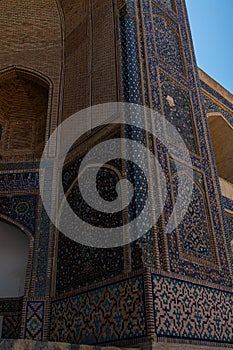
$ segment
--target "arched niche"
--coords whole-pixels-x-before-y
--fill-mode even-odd
[[[5,223],[7,222],[0,221],[0,287],[0,298],[5,298],[20,297],[24,295],[26,273],[28,262],[30,242],[29,237],[17,227],[11,224]]]
[[[0,159],[4,161],[23,161],[40,159],[44,148],[46,131],[47,120],[48,102],[49,86],[48,82],[40,77],[18,69],[13,69],[0,75]]]
[[[233,199],[233,164],[232,160],[233,148],[233,127],[224,116],[220,113],[213,112],[208,114],[208,119],[213,148],[217,167],[221,189],[222,195],[229,198]]]
[[[213,148],[215,156],[218,173],[219,177],[227,181],[233,185],[233,164],[232,160],[233,150],[233,127],[226,119],[222,114],[218,113],[208,113],[208,119]]]
[[[22,71],[30,72],[34,75],[39,75],[39,86],[42,82],[41,76],[48,78],[50,86],[49,97],[49,108],[48,112],[49,116],[47,126],[47,138],[53,132],[60,121],[62,112],[64,51],[64,40],[65,30],[62,9],[60,0],[43,0],[39,1],[35,0],[21,0],[16,3],[15,0],[0,0],[0,13],[4,14],[1,19],[1,28],[0,45],[1,49],[0,62],[0,73],[16,67]],[[34,153],[32,158],[31,153],[21,152],[22,158],[19,154],[13,155],[13,160],[32,160],[36,157]],[[50,150],[50,155],[54,156],[56,145],[51,145]]]

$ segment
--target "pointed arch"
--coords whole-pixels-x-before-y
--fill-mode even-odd
[[[225,117],[221,113],[217,112],[207,113],[212,142],[218,173],[219,177],[227,181],[228,183],[233,184],[233,164],[232,160],[233,150],[233,127]]]
[[[44,0],[40,1],[32,0],[30,2],[23,0],[17,3],[17,11],[14,0],[2,0],[0,3],[0,12],[4,13],[2,27],[3,31],[0,40],[1,51],[0,64],[0,69],[7,69],[8,66],[27,67],[28,71],[34,72],[41,77],[43,75],[49,77],[53,83],[53,88],[48,101],[49,111],[49,120],[46,129],[46,139],[48,139],[50,134],[52,133],[61,119],[63,94],[63,79],[65,30],[63,10],[63,3],[59,0]],[[53,144],[50,150],[50,155],[54,156],[56,150]]]
[[[26,275],[24,287],[24,296],[27,296],[29,292],[29,286],[31,277],[32,269],[33,247],[34,249],[34,237],[32,232],[26,228],[20,223],[13,219],[8,216],[4,215],[0,213],[0,222],[4,222],[17,228],[24,234],[27,236],[29,242],[29,246],[28,261],[26,269]]]
[[[52,91],[52,83],[50,79],[43,74],[35,71],[16,66],[12,66],[0,71],[0,124],[1,128],[0,151],[1,160],[5,161],[32,160],[39,159],[43,151],[46,138],[46,133],[48,128],[50,111],[49,110],[49,101]]]
[[[4,68],[0,70],[0,85],[2,81],[6,79],[10,79],[12,76],[16,76],[18,72],[18,74],[23,74],[32,80],[35,79],[36,81],[40,80],[41,84],[44,83],[45,87],[52,87],[53,85],[52,80],[46,75],[40,71],[35,69],[32,69],[26,66],[18,65],[11,65],[9,66]]]
[[[0,215],[0,238],[1,242],[0,251],[0,255],[1,263],[0,263],[0,298],[12,298],[25,296],[28,292],[28,283],[30,279],[31,269],[31,265],[33,246],[34,239],[32,233],[22,227],[19,223],[4,215]],[[1,280],[5,281],[1,284]]]

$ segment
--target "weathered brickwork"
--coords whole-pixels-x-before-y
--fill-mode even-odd
[[[62,9],[64,14],[65,28],[65,48],[64,89],[63,112],[63,118],[66,118],[78,111],[89,106],[101,103],[117,101],[118,92],[117,89],[117,72],[116,49],[116,43],[114,21],[114,8],[113,2],[108,0],[87,2],[86,0],[78,1],[62,1]]]

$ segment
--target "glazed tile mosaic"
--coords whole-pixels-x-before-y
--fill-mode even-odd
[[[223,204],[224,208],[225,208],[233,212],[233,200],[230,199],[226,197],[222,197]]]
[[[13,172],[15,173],[6,173],[0,174],[0,191],[2,192],[23,191],[27,191],[34,190],[39,188],[39,173],[37,172],[21,172],[17,173]]]
[[[165,5],[172,9],[174,8],[174,1],[172,0],[161,0]]]
[[[228,109],[232,110],[233,106],[227,99],[222,96],[215,90],[203,82],[201,82],[201,86],[204,94],[207,92],[209,96],[209,100],[208,98],[207,101],[212,99],[212,102],[215,102],[215,109],[218,104],[219,108],[221,105],[224,105],[226,109]],[[208,103],[206,106],[207,112],[209,111]],[[204,97],[204,99],[206,98],[206,94]],[[205,102],[205,100],[203,101]]]
[[[2,337],[6,339],[16,339],[20,337],[21,327],[22,313],[22,309],[23,299],[21,298],[11,298],[9,299],[0,299],[0,313],[3,317]]]
[[[213,243],[213,234],[211,228],[211,224],[209,220],[209,217],[207,201],[205,197],[205,192],[203,177],[200,173],[194,172],[194,178],[196,181],[193,186],[192,198],[185,216],[181,223],[179,224],[178,229],[180,237],[182,249],[187,255],[187,260],[192,256],[196,256],[200,258],[208,261],[210,259],[211,261],[216,263],[216,256],[215,249]],[[184,188],[187,182],[187,175],[177,176],[177,172],[173,178],[173,188],[175,200],[176,200],[178,193],[178,186],[182,183],[182,188]]]
[[[143,278],[140,276],[103,287],[94,289],[85,293],[81,293],[76,295],[52,302],[50,338],[53,341],[61,341],[65,342],[91,344],[109,342],[119,340],[142,337],[146,335],[146,325],[144,299],[144,295]]]
[[[43,333],[44,313],[44,301],[30,301],[32,302],[27,302],[26,311],[26,319],[27,329],[25,329],[25,333],[24,335],[25,339],[42,340],[43,338]]]
[[[136,25],[135,20],[134,5],[133,1],[128,4],[130,5],[125,6],[119,11],[120,23],[121,52],[122,56],[121,58],[122,62],[122,70],[123,92],[124,100],[128,102],[141,104],[142,100],[141,83],[139,60],[137,46]]]
[[[154,28],[156,41],[157,51],[159,58],[163,60],[170,65],[182,73],[184,72],[183,59],[183,53],[180,38],[179,32],[179,28],[176,22],[169,17],[155,5],[153,5],[153,12]],[[163,29],[166,28],[166,30]]]
[[[24,195],[18,196],[20,195],[2,196],[0,198],[0,206],[1,214],[12,219],[21,224],[33,234],[34,234],[35,230],[35,224],[37,204],[37,200],[38,200],[36,195],[30,194],[32,195]]]
[[[104,280],[108,278],[111,278],[122,273],[124,269],[123,251],[121,247],[113,249],[100,249],[83,246],[70,240],[70,239],[61,234],[59,236],[57,268],[56,292],[57,294],[66,292]]]
[[[230,235],[231,242],[233,239],[233,213],[232,215],[228,214],[228,216],[226,213],[227,222]]]
[[[9,339],[17,339],[20,337],[21,327],[22,316],[21,313],[17,315],[8,316],[4,316],[3,323],[2,334],[2,338]]]
[[[154,315],[155,321],[155,331],[157,336],[162,337],[181,338],[186,339],[212,341],[229,342],[233,341],[232,325],[233,319],[232,311],[233,299],[232,293],[226,292],[212,288],[199,285],[157,275],[152,275]]]
[[[22,313],[22,302],[23,302],[22,298],[11,298],[9,299],[0,299],[0,311],[1,315],[5,315],[14,313],[16,311],[20,313],[21,311]]]
[[[232,112],[231,114],[227,108],[224,108],[215,101],[214,101],[209,97],[205,95],[204,96],[204,102],[205,108],[207,113],[212,112],[217,112],[221,113],[233,126],[233,119]],[[233,108],[232,106],[231,108]]]
[[[176,129],[181,135],[187,147],[190,151],[194,153],[198,153],[198,149],[196,143],[196,136],[195,127],[193,121],[193,114],[191,108],[189,93],[185,90],[180,87],[173,81],[161,73],[160,78],[162,85],[163,107],[163,112],[169,122],[176,127]]]

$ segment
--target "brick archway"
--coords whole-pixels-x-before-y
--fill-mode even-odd
[[[216,112],[211,112],[213,113],[208,113],[208,119],[213,148],[215,156],[218,173],[219,177],[225,180],[231,184],[233,184],[233,165],[231,161],[232,158],[233,148],[232,138],[233,134],[233,127],[227,119],[220,113]]]
[[[47,121],[48,108],[49,90],[49,83],[37,75],[15,68],[3,72],[0,77],[0,156],[3,161],[23,161],[39,159],[43,151],[45,140]]]

